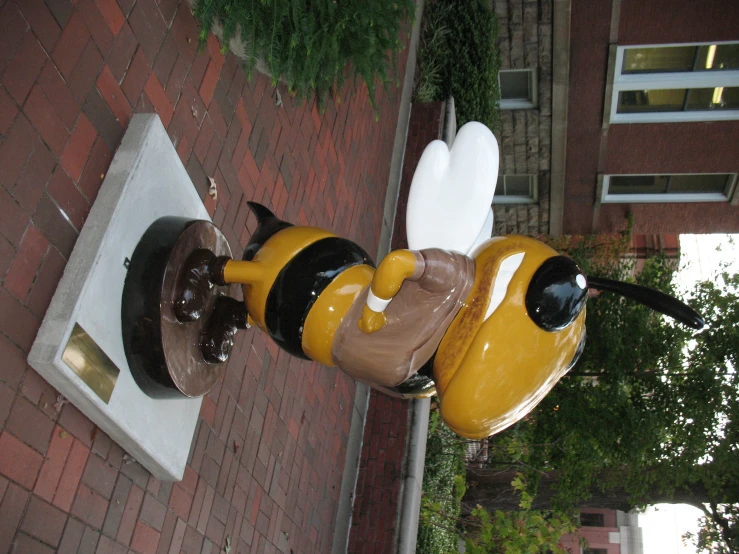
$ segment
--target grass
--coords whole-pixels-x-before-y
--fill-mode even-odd
[[[500,58],[497,45],[498,23],[494,13],[482,0],[428,0],[425,8],[418,59],[418,74],[414,98],[420,102],[439,101],[446,100],[450,95],[454,97],[457,120],[459,126],[469,121],[480,121],[495,131],[500,127],[498,72],[500,68]]]
[[[274,84],[283,80],[291,92],[301,99],[316,96],[320,106],[329,94],[339,92],[346,77],[353,79],[361,78],[368,86],[370,101],[374,104],[376,82],[387,84],[394,78],[396,54],[402,49],[401,30],[404,24],[412,19],[415,9],[414,0],[341,0],[198,0],[193,14],[201,27],[200,44],[204,44],[215,20],[222,25],[224,51],[232,37],[240,37],[243,41],[246,53],[245,65],[249,71],[256,66],[257,60],[263,60]]]
[[[442,98],[444,87],[442,81],[442,74],[445,69],[449,55],[447,42],[450,32],[446,24],[446,20],[451,10],[451,5],[442,3],[435,4],[433,0],[429,0],[426,7],[418,54],[418,80],[416,84],[415,95],[417,102],[429,102],[438,101]]]

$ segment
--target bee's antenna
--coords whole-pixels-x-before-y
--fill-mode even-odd
[[[269,238],[281,230],[292,226],[292,224],[279,219],[266,207],[256,202],[248,201],[247,204],[249,208],[256,217],[258,221],[258,225],[255,232],[252,236],[243,254],[242,259],[250,262],[254,257],[256,253]]]
[[[265,221],[276,218],[272,211],[263,205],[259,203],[251,201],[247,201],[247,205],[257,218],[259,224]]]
[[[613,292],[638,302],[656,311],[666,315],[696,330],[701,330],[706,324],[701,315],[681,301],[658,290],[642,286],[609,279],[594,277],[587,277],[588,287],[603,291]]]

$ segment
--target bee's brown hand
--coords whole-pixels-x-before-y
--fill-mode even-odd
[[[384,312],[376,312],[372,310],[367,306],[364,306],[362,316],[358,323],[359,328],[365,333],[370,334],[378,331],[384,327],[386,323],[386,318]]]

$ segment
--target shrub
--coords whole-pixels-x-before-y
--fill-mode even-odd
[[[481,0],[429,0],[425,9],[422,39],[419,55],[419,75],[416,96],[419,101],[437,101],[446,99],[450,95],[454,96],[457,121],[459,126],[469,121],[480,121],[495,131],[499,127],[499,107],[500,93],[498,83],[498,72],[500,68],[500,58],[497,45],[498,25],[496,16],[486,3]]]
[[[438,554],[457,551],[459,536],[456,525],[461,509],[461,499],[465,490],[465,471],[464,442],[445,425],[441,419],[438,411],[433,411],[430,416],[424,472],[422,505],[417,538],[417,552],[421,554]]]
[[[543,512],[525,507],[526,493],[522,494],[522,510],[504,512],[499,510],[492,514],[480,506],[473,509],[467,522],[468,534],[465,539],[466,553],[471,554],[487,554],[491,553],[508,554],[535,553],[568,554],[558,543],[565,534],[576,532],[577,528],[576,520],[561,512]],[[516,482],[511,483],[515,489]]]
[[[198,0],[194,14],[202,28],[200,43],[204,44],[215,20],[223,26],[224,52],[232,36],[241,36],[247,53],[245,64],[248,70],[254,69],[258,58],[263,58],[275,86],[279,80],[284,80],[290,91],[300,98],[308,98],[315,95],[321,105],[330,91],[341,91],[348,64],[350,77],[360,76],[367,85],[370,99],[374,106],[375,78],[384,84],[390,80],[388,66],[391,61],[395,71],[397,52],[402,49],[400,34],[401,25],[412,17],[415,3],[411,0],[374,0],[370,2],[358,0]]]
[[[562,535],[576,531],[576,518],[565,512],[532,510],[533,497],[527,490],[527,484],[523,475],[518,472],[510,487],[520,495],[519,509],[506,512],[498,510],[492,513],[481,506],[471,506],[464,503],[463,499],[466,489],[465,449],[468,441],[457,436],[441,420],[438,411],[433,411],[430,416],[423,483],[423,490],[416,551],[420,554],[446,554],[458,551],[458,542],[463,541],[468,554],[480,554],[493,553],[499,554],[544,553],[566,554],[559,544]]]
[[[452,5],[428,0],[425,9],[419,47],[417,64],[418,68],[417,75],[418,80],[415,86],[415,99],[420,102],[431,102],[444,100],[444,90],[449,89],[442,81],[446,76],[448,61],[450,56],[448,40],[450,31],[446,24]]]

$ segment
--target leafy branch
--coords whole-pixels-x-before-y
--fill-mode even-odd
[[[321,107],[329,94],[339,93],[347,76],[356,81],[358,77],[367,85],[370,101],[375,109],[376,82],[385,86],[397,78],[397,53],[403,49],[401,29],[412,19],[415,8],[413,0],[334,1],[296,0],[198,0],[193,14],[201,27],[200,40],[201,46],[205,44],[208,34],[217,21],[223,28],[223,52],[227,51],[230,38],[241,37],[246,51],[245,66],[250,72],[261,58],[275,86],[280,80],[286,83],[290,92],[300,99],[316,97]]]

